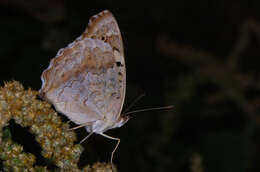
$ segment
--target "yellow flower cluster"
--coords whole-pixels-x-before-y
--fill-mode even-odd
[[[5,83],[5,86],[0,88],[0,158],[3,162],[5,172],[6,171],[48,171],[46,167],[34,165],[36,160],[35,156],[33,154],[24,152],[22,146],[12,142],[11,137],[8,136],[8,131],[3,128],[8,127],[10,119],[14,119],[15,122],[23,127],[28,127],[30,132],[35,135],[36,140],[40,145],[42,149],[42,156],[49,160],[59,168],[59,171],[72,171],[105,172],[112,171],[110,164],[96,163],[91,168],[87,165],[83,170],[79,170],[77,164],[83,149],[81,145],[72,143],[76,140],[76,134],[72,131],[68,131],[69,127],[68,123],[63,123],[57,113],[52,109],[50,104],[44,101],[38,100],[37,97],[38,92],[31,90],[32,89],[25,90],[19,82],[14,81]]]

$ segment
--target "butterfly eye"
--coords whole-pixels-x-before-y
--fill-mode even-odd
[[[118,67],[121,66],[121,62],[116,62],[116,64]]]

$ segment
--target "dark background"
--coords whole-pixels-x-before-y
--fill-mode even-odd
[[[26,88],[30,87],[37,90],[41,87],[40,75],[48,65],[51,58],[55,56],[57,51],[71,42],[83,32],[88,23],[90,17],[105,9],[109,9],[117,19],[122,33],[124,43],[127,68],[127,91],[125,107],[130,104],[133,99],[141,94],[146,93],[145,97],[137,103],[133,109],[140,109],[168,105],[174,105],[174,109],[166,111],[155,111],[135,114],[134,118],[121,128],[106,132],[112,136],[121,138],[121,143],[114,159],[120,171],[163,172],[167,171],[190,172],[228,172],[232,171],[241,172],[260,171],[259,161],[260,145],[259,133],[260,127],[259,107],[260,103],[259,57],[260,33],[260,1],[222,0],[208,1],[204,0],[188,1],[169,1],[171,0],[149,1],[107,1],[95,0],[91,1],[81,0],[74,1],[52,0],[0,0],[0,80],[2,86],[4,81],[16,80],[21,82]],[[83,143],[85,150],[81,157],[80,166],[99,161],[108,161],[115,142],[99,136],[95,135]],[[19,127],[13,123],[13,137],[26,147],[40,159],[38,147],[30,146],[37,144],[34,140],[18,138],[28,134],[17,132]],[[82,129],[77,131],[79,141],[85,136],[86,132]],[[41,165],[41,160],[36,162]]]

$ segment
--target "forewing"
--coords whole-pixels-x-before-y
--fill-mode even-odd
[[[120,80],[116,80],[116,82],[120,81],[121,88],[120,92],[121,94],[120,98],[112,102],[111,102],[114,106],[118,106],[119,103],[120,107],[117,111],[113,113],[115,119],[119,117],[122,110],[125,97],[126,81],[125,59],[124,58],[124,50],[122,38],[118,24],[116,20],[110,11],[106,10],[104,10],[98,14],[91,17],[88,26],[86,30],[83,34],[83,37],[86,37],[101,40],[109,44],[112,48],[113,52],[116,62],[117,66],[116,66]]]
[[[101,40],[110,44],[113,50],[117,50],[120,54],[122,57],[122,59],[120,60],[124,61],[124,54],[122,38],[119,27],[116,20],[110,11],[106,10],[105,10],[95,15],[90,18],[88,26],[83,34],[83,37],[85,37],[97,39]]]

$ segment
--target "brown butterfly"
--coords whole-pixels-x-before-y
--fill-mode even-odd
[[[63,49],[59,50],[55,58],[52,59],[48,68],[43,72],[41,77],[42,81],[42,88],[39,90],[41,97],[53,104],[57,111],[67,116],[72,121],[80,125],[75,128],[84,127],[90,133],[82,142],[92,134],[96,133],[108,138],[113,139],[118,141],[117,145],[112,153],[111,160],[112,161],[114,153],[121,139],[109,136],[103,133],[112,128],[120,127],[128,121],[129,116],[120,116],[125,98],[126,82],[126,75],[124,55],[123,44],[121,34],[117,23],[111,12],[105,10],[94,16],[90,20],[88,26],[83,34],[73,42]]]
[[[42,82],[42,86],[39,91],[41,97],[53,104],[57,111],[67,116],[72,121],[79,125],[73,129],[85,127],[89,135],[82,140],[81,143],[94,133],[99,134],[110,139],[117,140],[117,144],[114,149],[111,156],[111,165],[114,153],[120,143],[120,139],[103,134],[110,129],[120,127],[126,123],[130,118],[127,114],[154,109],[167,109],[172,107],[154,108],[140,110],[127,113],[122,116],[121,113],[125,97],[126,85],[126,74],[123,44],[121,34],[117,23],[111,12],[105,10],[94,16],[90,20],[88,26],[83,34],[73,42],[63,49],[59,50],[55,58],[52,59],[49,66],[42,74],[41,78]]]

